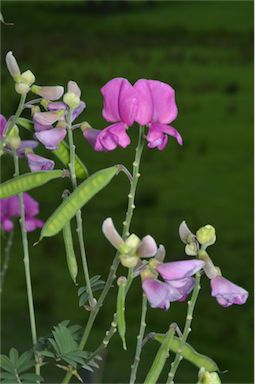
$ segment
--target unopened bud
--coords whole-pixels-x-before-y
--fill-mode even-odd
[[[80,98],[73,93],[74,92],[68,92],[64,95],[63,99],[64,103],[68,105],[71,109],[77,108],[79,106],[80,102]]]
[[[68,84],[68,93],[72,93],[79,98],[80,98],[81,94],[81,91],[77,83],[73,81],[69,81]]]
[[[28,85],[29,86],[30,86],[34,83],[35,79],[35,77],[33,73],[29,70],[28,70],[24,72],[19,76],[17,78],[17,82],[20,83],[24,83]]]
[[[129,268],[134,268],[137,264],[139,260],[139,258],[135,255],[124,254],[120,255],[120,261],[123,266]]]
[[[131,234],[127,239],[125,242],[126,247],[127,245],[128,251],[129,253],[134,252],[136,251],[141,242],[139,238],[139,237],[134,234]]]
[[[18,94],[24,95],[28,93],[30,89],[30,88],[27,84],[23,83],[16,83],[15,85],[15,89]]]
[[[12,53],[12,51],[9,51],[6,56],[6,64],[9,72],[14,79],[18,76],[20,75],[20,70],[16,60]]]
[[[198,383],[196,384],[221,384],[221,381],[217,373],[215,372],[208,372],[203,368],[201,368],[198,375]]]
[[[48,100],[56,100],[60,98],[63,94],[64,92],[64,88],[61,86],[43,86],[33,85],[31,89],[32,92]]]
[[[117,281],[117,284],[118,286],[126,284],[127,280],[126,277],[122,276],[120,276]]]
[[[197,250],[197,245],[195,241],[193,241],[191,242],[187,244],[186,243],[185,249],[185,253],[189,256],[196,256],[197,254],[198,248]]]
[[[208,246],[214,244],[216,240],[216,236],[215,229],[214,227],[210,225],[205,225],[207,226],[202,227],[197,231],[196,235],[197,239],[201,245]]]
[[[11,130],[8,137],[8,144],[14,149],[18,149],[20,145],[21,141],[19,134],[19,130],[17,126],[15,124],[14,126]]]

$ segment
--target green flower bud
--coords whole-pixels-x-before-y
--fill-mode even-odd
[[[139,237],[134,234],[131,234],[127,239],[125,242],[125,244],[128,250],[128,253],[132,253],[136,251],[141,242],[139,238]]]
[[[15,124],[14,126],[10,132],[8,138],[8,144],[14,149],[18,149],[20,145],[21,141],[19,134],[19,130],[17,126]]]
[[[63,98],[64,103],[68,105],[71,109],[77,108],[79,106],[80,102],[80,98],[77,96],[72,92],[66,92]]]
[[[197,254],[197,245],[195,241],[193,241],[191,242],[187,244],[186,243],[185,249],[185,253],[189,256],[196,256]]]
[[[197,231],[196,235],[197,239],[201,245],[208,246],[214,244],[216,240],[216,236],[215,229],[214,227],[210,225],[205,225],[207,226],[202,227]]]
[[[15,85],[15,89],[18,94],[24,95],[28,93],[30,89],[30,88],[27,84],[23,83],[16,83]]]
[[[136,255],[122,254],[120,256],[120,261],[123,266],[129,268],[134,268],[137,264],[139,260],[139,259]]]
[[[208,372],[203,368],[201,368],[198,375],[198,380],[199,380],[197,384],[221,384],[221,381],[217,373],[215,372]]]
[[[16,77],[16,81],[19,83],[24,83],[28,85],[29,86],[31,86],[35,81],[35,77],[33,73],[29,70],[26,71],[21,74],[21,75]]]

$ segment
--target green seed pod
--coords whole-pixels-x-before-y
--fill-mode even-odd
[[[162,370],[167,359],[169,355],[169,351],[174,335],[174,330],[171,326],[165,336],[158,351],[156,355],[152,365],[145,379],[144,384],[156,384]]]
[[[62,163],[66,166],[68,166],[70,161],[70,155],[69,148],[66,142],[62,141],[59,145],[57,149],[53,151],[53,152]],[[75,171],[77,178],[84,179],[88,178],[88,171],[86,167],[82,161],[81,161],[77,155],[75,157]]]
[[[118,278],[117,283],[119,287],[117,299],[117,321],[118,331],[123,343],[123,350],[127,350],[126,342],[125,337],[126,330],[125,317],[125,293],[127,281],[128,280],[124,277],[122,276]]]
[[[57,178],[67,176],[66,171],[60,170],[53,170],[51,171],[40,171],[31,173],[27,173],[20,176],[14,178],[5,182],[0,185],[0,199],[5,198],[23,192],[28,191],[32,189],[45,184],[51,180]]]
[[[71,221],[67,222],[63,229],[63,234],[66,252],[66,256],[68,268],[72,279],[74,282],[77,286],[76,279],[78,271],[78,267],[74,250],[73,245],[72,235],[70,222]]]
[[[59,232],[63,228],[66,223],[72,219],[78,210],[82,208],[90,199],[107,185],[111,180],[119,171],[119,166],[114,166],[99,171],[95,173],[82,183],[79,186],[73,193],[68,196],[49,218],[42,229],[41,233],[40,240],[44,237],[49,237],[53,236]]]
[[[190,344],[186,343],[182,349],[181,355],[188,361],[190,362],[199,368],[204,367],[207,371],[211,372],[215,371],[219,371],[219,369],[216,363],[210,358],[197,352]],[[181,344],[180,339],[176,337],[174,337],[171,342],[170,345],[170,350],[175,353],[176,353],[180,350]],[[154,338],[156,340],[161,343],[163,342],[165,338],[165,334],[156,334]]]

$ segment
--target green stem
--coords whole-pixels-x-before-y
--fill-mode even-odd
[[[144,336],[146,325],[145,321],[146,317],[147,307],[147,299],[145,295],[143,295],[142,308],[140,327],[139,333],[137,337],[137,343],[135,357],[134,362],[131,367],[131,374],[129,384],[133,384],[135,383],[138,366],[140,361],[140,357],[142,349],[142,344]]]
[[[193,314],[196,303],[200,289],[200,284],[201,274],[198,272],[196,275],[196,280],[191,299],[188,302],[188,307],[185,325],[184,328],[183,334],[180,339],[180,348],[176,356],[174,361],[171,365],[171,367],[166,384],[174,384],[174,378],[177,370],[180,363],[183,358],[182,354],[182,350],[184,347],[189,334],[191,331],[191,323],[193,318]]]
[[[10,119],[6,128],[3,134],[3,137],[0,143],[0,152],[1,156],[3,153],[3,149],[7,143],[8,138],[9,134],[16,123],[23,110],[26,98],[26,93],[25,95],[21,95],[18,107],[16,112],[14,116],[11,118]]]
[[[27,293],[30,321],[31,332],[32,336],[32,341],[35,349],[37,342],[37,336],[35,316],[32,288],[30,266],[29,254],[27,232],[25,226],[25,209],[23,199],[23,193],[19,193],[20,217],[20,222],[22,238],[23,250],[24,256],[23,260],[24,264]],[[18,157],[16,151],[14,151],[14,155],[15,177],[19,176],[19,162]],[[35,370],[36,374],[40,375],[40,369],[39,356],[35,351],[35,363],[36,361]]]
[[[95,305],[94,302],[93,293],[91,287],[88,267],[85,249],[84,243],[83,232],[83,226],[82,221],[81,210],[78,210],[76,214],[77,230],[80,249],[81,255],[84,274],[85,280],[89,295],[89,300],[91,308]],[[67,117],[67,124],[68,136],[70,151],[70,162],[69,166],[73,188],[76,189],[77,185],[76,175],[75,170],[75,147],[73,139],[73,133],[72,129],[71,120],[72,110],[70,110]]]
[[[131,221],[135,207],[134,202],[135,196],[138,180],[140,176],[139,170],[141,158],[144,142],[143,138],[144,128],[140,127],[139,131],[139,135],[138,144],[136,150],[135,160],[133,164],[133,174],[132,180],[128,197],[128,206],[125,220],[123,224],[123,231],[122,235],[124,239],[128,238]],[[84,348],[93,325],[96,317],[112,285],[113,281],[116,277],[116,273],[119,263],[119,253],[117,252],[110,268],[110,271],[105,285],[96,305],[91,312],[80,343],[78,349],[83,350]],[[69,383],[72,376],[72,372],[68,372],[64,378],[63,383]]]
[[[3,285],[5,277],[6,274],[8,269],[10,258],[10,253],[13,241],[14,229],[8,234],[7,244],[4,250],[4,259],[2,268],[0,274],[0,296],[2,293]]]

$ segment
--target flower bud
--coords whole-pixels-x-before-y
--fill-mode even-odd
[[[15,85],[15,89],[18,94],[24,95],[28,93],[30,89],[30,88],[27,84],[23,83],[16,83]]]
[[[34,83],[35,79],[35,77],[33,73],[29,70],[28,70],[24,72],[19,76],[17,78],[17,82],[20,83],[24,83],[30,86]]]
[[[191,242],[187,244],[186,243],[185,249],[185,253],[189,256],[196,256],[197,254],[198,249],[197,245],[195,241],[193,241]]]
[[[63,94],[64,92],[64,88],[61,86],[43,86],[33,85],[31,89],[32,92],[48,100],[56,100],[60,98]]]
[[[120,261],[123,266],[129,268],[134,268],[137,264],[139,260],[139,258],[135,255],[125,254],[121,254],[120,257]]]
[[[128,250],[128,253],[131,253],[136,251],[141,242],[139,238],[139,237],[134,234],[131,234],[127,239],[125,242],[125,244]]]
[[[117,281],[117,285],[119,286],[127,283],[127,280],[125,276],[120,276]]]
[[[216,240],[216,236],[215,229],[214,227],[210,225],[205,225],[207,226],[202,227],[197,231],[196,235],[197,239],[201,245],[208,246],[214,244]]]
[[[74,94],[76,93],[70,92],[66,92],[63,98],[64,103],[68,105],[69,107],[69,108],[73,109],[78,107],[80,103],[80,99],[79,97]]]
[[[76,82],[72,81],[69,81],[68,84],[68,93],[72,93],[79,98],[80,98],[81,94],[81,91],[79,87]]]
[[[16,60],[12,53],[12,51],[9,51],[6,56],[6,62],[8,70],[11,75],[14,79],[18,76],[20,75],[20,70]]]
[[[215,372],[208,372],[203,368],[201,368],[198,375],[198,383],[196,384],[221,384],[221,381],[217,373]]]
[[[8,143],[12,148],[16,150],[17,149],[20,147],[21,141],[19,134],[19,130],[17,126],[15,124],[14,126],[11,130],[8,137]]]

